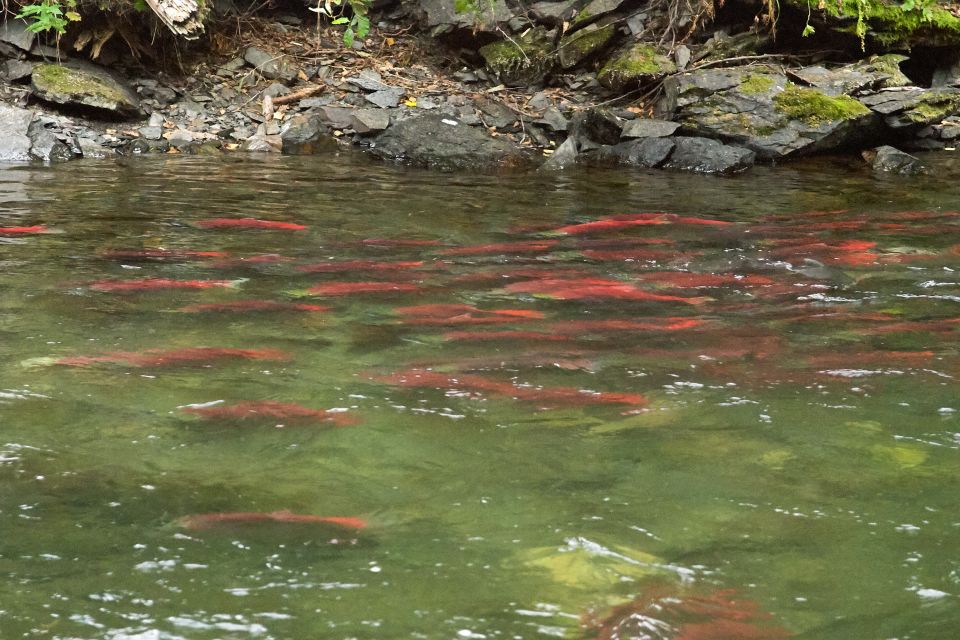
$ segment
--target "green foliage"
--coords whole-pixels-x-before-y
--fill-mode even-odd
[[[934,9],[936,5],[935,0],[905,0],[899,7],[905,12],[914,12],[920,15],[921,19],[925,22],[932,22],[934,15]]]
[[[369,33],[370,25],[368,11],[371,0],[318,0],[318,5],[309,9],[318,14],[330,18],[333,25],[345,25],[343,36],[344,45],[350,47],[358,37],[361,41]],[[349,15],[346,14],[349,7]]]
[[[56,0],[43,0],[43,2],[23,5],[16,18],[27,20],[27,30],[34,33],[44,33],[50,31],[56,32],[57,36],[64,34],[69,23],[78,21],[82,18],[76,11],[76,0],[65,0],[63,4]]]

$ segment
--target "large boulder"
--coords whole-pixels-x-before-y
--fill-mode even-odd
[[[34,67],[31,79],[32,86],[35,96],[45,101],[70,107],[88,108],[117,117],[134,117],[140,114],[140,104],[134,92],[114,78],[105,70],[92,65],[71,63],[71,66],[55,64],[41,64]]]
[[[711,138],[718,138],[751,149],[762,159],[776,159],[813,152],[824,151],[848,145],[865,146],[876,134],[879,119],[869,108],[850,96],[831,96],[816,88],[800,86],[789,81],[777,68],[756,66],[721,69],[705,69],[668,78],[665,82],[665,109],[673,114],[685,132]]]
[[[28,136],[30,125],[34,118],[34,113],[28,110],[10,106],[0,102],[0,162],[24,162],[30,159],[31,140]]]
[[[406,120],[394,125],[374,139],[370,152],[379,157],[445,171],[470,170],[481,170],[507,166],[516,166],[525,163],[525,156],[513,145],[503,140],[491,137],[481,129],[465,125],[451,117],[429,114]]]

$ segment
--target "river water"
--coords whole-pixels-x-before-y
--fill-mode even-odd
[[[955,638],[960,620],[960,392],[960,169],[943,159],[932,178],[880,179],[836,163],[762,169],[732,180],[679,174],[587,171],[559,176],[450,176],[367,164],[355,158],[226,158],[157,157],[0,170],[0,637],[73,639],[420,638],[646,638],[665,640]]]

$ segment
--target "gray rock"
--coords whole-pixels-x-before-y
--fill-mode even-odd
[[[568,129],[570,136],[576,138],[581,144],[585,141],[590,141],[602,145],[612,145],[618,143],[621,135],[622,125],[619,119],[609,111],[601,108],[593,108],[578,113],[571,119]]]
[[[957,86],[960,82],[960,55],[953,53],[937,66],[932,75],[931,82],[931,87],[935,88],[951,86]]]
[[[138,115],[140,111],[139,100],[131,89],[117,80],[106,70],[89,64],[71,63],[71,66],[52,64],[40,64],[34,68],[31,79],[34,93],[40,99],[57,104],[75,107],[87,107],[112,113],[116,116],[127,117]]]
[[[150,140],[157,140],[161,139],[163,132],[163,128],[160,126],[148,126],[144,127],[141,127],[138,131],[141,137]]]
[[[673,150],[675,145],[672,139],[668,138],[654,137],[628,141],[614,145],[601,148],[597,154],[598,160],[648,168],[660,167],[667,159]]]
[[[263,91],[263,95],[273,98],[291,93],[291,89],[282,83],[275,82],[271,84],[265,89]]]
[[[33,70],[33,63],[12,59],[4,62],[0,67],[0,77],[10,82],[15,82],[30,77]]]
[[[574,138],[570,137],[565,140],[543,164],[539,167],[538,171],[553,171],[562,170],[575,165],[577,160],[578,152],[578,146]]]
[[[352,116],[354,109],[330,106],[324,106],[316,110],[316,113],[325,124],[334,129],[344,129],[352,126]]]
[[[235,57],[222,65],[218,68],[232,73],[238,71],[243,68],[245,62],[244,58],[240,57]]]
[[[0,102],[0,162],[23,162],[29,160],[30,154],[31,141],[27,134],[34,117],[34,113],[28,110],[15,107]]]
[[[9,45],[18,50],[24,52],[29,52],[33,45],[36,35],[26,29],[26,23],[20,20],[8,19],[5,18],[0,24],[0,42]]]
[[[166,140],[152,141],[141,138],[137,138],[128,142],[123,148],[123,153],[133,155],[139,155],[157,153],[166,153],[170,148],[170,143]]]
[[[390,126],[390,115],[388,111],[381,109],[356,109],[352,115],[352,128],[359,134],[363,135],[380,132],[386,129]]]
[[[488,32],[494,29],[499,24],[508,22],[513,16],[503,0],[485,0],[477,4],[475,10],[456,11],[458,7],[463,5],[456,0],[417,0],[409,4],[413,5],[412,11],[419,20],[422,26],[431,31],[434,36],[456,30]]]
[[[480,96],[474,99],[475,106],[482,112],[481,118],[487,126],[492,126],[498,129],[506,129],[511,128],[518,119],[518,114],[502,103],[484,96]]]
[[[627,1],[625,0],[591,0],[577,15],[577,19],[574,24],[596,19],[616,10]]]
[[[366,95],[365,100],[383,109],[394,108],[398,106],[404,93],[403,89],[395,88],[390,88],[382,90],[375,91]]]
[[[328,130],[319,114],[300,114],[292,117],[285,122],[279,134],[282,152],[287,155],[310,155],[333,151],[338,148],[336,141],[328,134]]]
[[[553,27],[572,20],[577,15],[577,10],[578,0],[564,0],[556,2],[537,2],[530,7],[531,16],[536,20]]]
[[[79,138],[78,142],[82,157],[87,158],[105,158],[116,154],[113,151],[101,145],[94,140],[87,138]]]
[[[286,61],[286,56],[280,55],[275,55],[256,47],[248,47],[244,53],[244,60],[255,69],[254,70],[266,78],[272,80],[282,80],[289,81],[296,77],[296,70]]]
[[[873,111],[884,116],[884,123],[892,129],[899,131],[916,131],[932,124],[936,124],[960,111],[960,89],[950,88],[933,89],[927,90],[914,87],[902,89],[888,89],[873,95],[863,97],[859,100]]]
[[[742,172],[752,166],[755,160],[754,152],[745,148],[725,145],[715,140],[696,137],[676,137],[671,139],[675,146],[670,156],[662,166],[663,168],[711,174],[726,174]]]
[[[347,82],[360,88],[366,91],[373,92],[381,91],[393,88],[382,82],[382,78],[380,74],[373,70],[365,69],[357,76],[347,78]]]
[[[554,107],[549,107],[544,112],[543,117],[535,121],[535,123],[544,125],[553,131],[558,132],[567,131],[569,122],[558,109]]]
[[[688,66],[691,58],[691,50],[685,45],[679,45],[674,52],[675,61],[678,68],[682,70]]]
[[[31,141],[30,155],[32,159],[47,163],[64,162],[73,159],[74,155],[69,146],[63,142],[51,131],[45,127],[40,122],[36,121],[29,126],[28,135]]]
[[[621,133],[621,138],[657,138],[670,136],[674,134],[681,125],[678,123],[664,120],[639,118],[626,123]]]
[[[543,110],[552,106],[552,102],[544,92],[541,91],[534,94],[528,101],[526,105],[528,109],[539,110]]]
[[[673,113],[673,119],[680,123],[684,131],[706,137],[722,139],[752,149],[760,158],[772,159],[832,149],[842,146],[867,144],[878,133],[878,118],[860,103],[848,96],[831,97],[816,89],[800,87],[789,82],[779,69],[757,66],[744,68],[706,69],[667,78],[665,87],[664,111]]]
[[[254,135],[241,145],[241,151],[256,152],[279,153],[282,151],[282,141],[280,136]]]
[[[381,158],[402,161],[444,171],[469,170],[480,170],[508,166],[517,166],[526,162],[523,154],[511,144],[503,140],[492,138],[478,128],[464,126],[457,121],[437,115],[427,114],[397,123],[376,138],[370,152]]]
[[[822,66],[812,66],[788,71],[788,76],[805,84],[816,88],[828,96],[854,95],[888,86],[890,82],[899,82],[901,77],[905,78],[894,61],[890,60],[888,65],[876,61],[872,64],[853,64],[833,69],[828,69]]]
[[[162,127],[165,122],[164,116],[159,112],[153,112],[150,116],[148,122],[148,126],[153,127]]]
[[[872,156],[872,167],[876,172],[895,173],[903,175],[916,175],[926,170],[918,158],[890,146],[882,146],[864,154],[868,158]]]

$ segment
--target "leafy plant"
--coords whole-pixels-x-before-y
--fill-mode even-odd
[[[368,34],[370,27],[370,21],[368,15],[370,0],[318,0],[317,6],[309,9],[314,12],[330,18],[333,25],[346,25],[343,34],[343,42],[345,46],[351,47],[356,38],[363,39]],[[346,15],[349,7],[349,16]]]
[[[908,13],[915,12],[919,14],[924,22],[931,22],[933,19],[933,15],[935,4],[935,0],[905,0],[900,6],[901,10]]]
[[[63,5],[57,0],[43,0],[42,2],[23,5],[16,18],[28,21],[26,28],[29,32],[38,33],[53,31],[59,36],[64,34],[69,23],[81,20],[81,16],[76,10],[76,0],[65,0]]]

